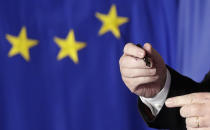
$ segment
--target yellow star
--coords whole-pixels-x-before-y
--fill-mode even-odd
[[[108,14],[107,15],[103,14],[97,12],[96,15],[96,16],[103,24],[99,32],[99,35],[102,35],[109,31],[111,31],[116,38],[120,38],[120,35],[119,26],[127,22],[128,22],[128,18],[124,17],[118,17],[117,14],[116,6],[114,5],[112,5],[110,10]]]
[[[67,56],[69,56],[69,58],[70,58],[75,62],[73,63],[78,63],[79,59],[78,61],[78,56],[77,52],[86,46],[87,45],[83,42],[77,42],[75,39],[74,31],[72,30],[71,29],[66,39],[62,39],[55,37],[54,40],[56,43],[61,49],[57,57],[58,60],[60,60]]]
[[[27,32],[25,27],[22,27],[21,31],[20,32],[18,37],[7,34],[6,33],[6,38],[12,46],[12,47],[9,52],[8,55],[10,57],[14,56],[15,55],[19,54],[27,61],[31,60],[30,59],[29,49],[38,44],[38,41],[36,40],[28,39],[27,36]]]

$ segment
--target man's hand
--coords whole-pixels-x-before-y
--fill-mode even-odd
[[[171,108],[172,107],[181,107],[180,112],[181,116],[184,118],[186,118],[186,126],[188,130],[210,130],[210,93],[193,93],[187,95],[170,98],[166,101],[166,106]]]
[[[120,59],[119,63],[120,65],[120,69],[123,81],[129,89],[132,92],[139,96],[143,96],[149,98],[154,97],[163,87],[165,83],[166,79],[166,67],[164,62],[162,58],[157,51],[152,48],[151,44],[147,43],[143,46],[143,49],[139,47],[138,48],[135,44],[129,43],[125,45],[124,49],[124,53]],[[148,67],[143,59],[146,55],[146,54],[150,57],[151,67]]]

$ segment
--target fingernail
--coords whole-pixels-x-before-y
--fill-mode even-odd
[[[166,106],[171,106],[169,105],[173,104],[173,99],[170,98],[166,100],[166,103],[165,101]]]

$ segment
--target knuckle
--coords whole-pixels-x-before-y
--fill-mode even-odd
[[[132,81],[134,80],[129,80],[129,83],[132,88],[134,88],[135,91],[136,86],[136,82]]]
[[[135,88],[130,88],[130,91],[133,93],[135,93],[136,89],[135,91]]]
[[[185,107],[181,107],[180,110],[180,115],[183,117],[185,117]]]
[[[203,99],[205,102],[209,102],[210,98],[210,93],[209,92],[207,93],[203,93],[201,94],[203,98]]]
[[[132,93],[135,93],[137,89],[136,90],[137,86],[131,84],[130,83],[128,87],[129,89]]]
[[[122,56],[119,60],[119,65],[121,65],[122,61]]]
[[[186,121],[186,125],[189,129],[189,127],[192,128],[196,128],[197,126],[197,117],[188,117],[190,118],[186,118],[185,123]],[[200,127],[201,125],[199,120],[199,122]]]
[[[160,77],[159,75],[154,75],[156,76],[151,76],[151,80],[154,82],[154,81],[158,81]]]
[[[195,99],[199,99],[203,98],[204,95],[200,94],[195,94]]]
[[[123,81],[126,85],[128,88],[128,82],[127,78],[126,78],[123,76],[121,76]]]
[[[125,56],[121,56],[119,60],[119,64],[121,65],[123,61],[124,57]]]
[[[126,80],[124,77],[125,76],[121,76],[124,83],[126,84],[127,81]]]
[[[203,97],[203,95],[199,93],[193,93],[188,96],[193,100],[195,99],[199,99]]]
[[[199,106],[193,106],[189,108],[191,113],[194,115],[197,115],[200,111]]]
[[[120,70],[121,76],[124,76],[124,68],[121,68],[120,66]]]
[[[127,43],[124,47],[123,51],[126,52],[126,51],[128,47],[129,43]]]
[[[189,96],[195,97],[197,94],[198,93],[191,93],[193,94],[189,94]]]
[[[122,66],[126,65],[127,59],[125,56],[122,56],[119,61],[120,66]]]
[[[186,121],[186,126],[191,127],[193,122],[192,123],[192,118],[186,118],[185,123]]]
[[[129,70],[124,68],[124,69],[121,70],[122,75],[126,76],[127,77],[132,77],[132,72],[131,74]]]
[[[125,53],[128,52],[128,51],[132,46],[134,44],[130,43],[127,43],[124,48],[124,51]]]
[[[124,78],[125,84],[130,88],[132,88],[133,84],[133,83],[130,78]]]
[[[207,99],[210,99],[210,93],[208,92],[206,92],[205,95]]]
[[[192,118],[186,118],[185,121],[187,125],[187,127],[190,123],[190,119]]]
[[[122,77],[123,81],[128,89],[132,92],[133,92],[133,87],[131,83],[130,84],[130,80],[126,79],[128,78]]]
[[[152,75],[156,75],[156,69],[149,69],[149,74]]]
[[[195,96],[193,94],[189,94],[184,96],[185,97],[187,102],[190,104],[192,104],[194,99],[193,97]]]
[[[138,57],[143,58],[146,54],[145,50],[141,48],[137,48],[139,49],[135,51],[137,52],[135,52]]]

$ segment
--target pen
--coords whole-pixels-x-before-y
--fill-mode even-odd
[[[142,59],[145,61],[146,65],[146,66],[151,67],[151,64],[149,59],[146,53],[146,56]],[[136,45],[141,48],[143,47],[139,44]]]

